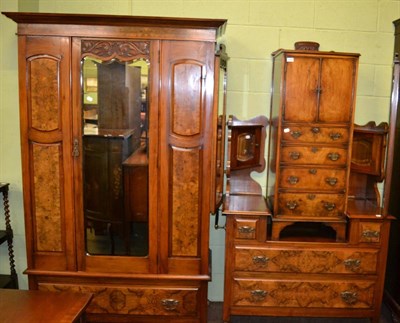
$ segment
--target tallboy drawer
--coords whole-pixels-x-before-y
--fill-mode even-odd
[[[331,249],[290,249],[254,248],[247,246],[235,246],[234,271],[252,272],[300,273],[359,274],[376,274],[378,259],[378,250],[374,249]]]
[[[290,142],[315,143],[344,143],[348,142],[349,138],[349,128],[339,127],[333,127],[315,126],[311,127],[309,126],[287,125],[282,126],[282,140]]]
[[[175,288],[149,288],[142,286],[134,286],[124,287],[114,286],[59,284],[44,283],[39,283],[39,290],[61,291],[66,290],[72,291],[94,293],[93,298],[86,311],[88,313],[100,313],[142,315],[161,315],[165,316],[176,315],[197,315],[198,309],[197,309],[199,289],[194,287],[190,288],[185,287],[181,289]]]
[[[337,147],[306,146],[285,146],[281,148],[281,155],[280,162],[300,165],[304,164],[319,165],[331,165],[342,166],[346,165],[347,161],[347,157],[348,153],[347,148]]]
[[[346,182],[346,168],[334,168],[302,167],[291,167],[287,166],[280,169],[279,187],[287,189],[305,189],[338,190],[344,190]]]
[[[301,193],[280,193],[278,201],[278,214],[283,215],[317,217],[342,217],[344,211],[345,199],[345,194]]]
[[[359,280],[345,281],[308,280],[299,278],[295,280],[276,280],[260,279],[256,280],[246,279],[235,279],[233,285],[232,306],[279,307],[306,308],[358,308],[368,309],[373,307],[375,282]]]

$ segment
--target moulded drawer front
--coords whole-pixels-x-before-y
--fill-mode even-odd
[[[298,280],[263,280],[235,279],[233,283],[233,293],[232,300],[233,306],[251,306],[274,307],[313,308],[363,308],[368,309],[373,307],[375,282],[358,280],[346,281],[307,280],[298,278]]]
[[[361,222],[360,225],[360,231],[359,241],[362,242],[366,242],[379,243],[380,241],[380,233],[382,224],[381,223],[367,222]]]
[[[198,314],[197,304],[199,289],[194,287],[181,289],[173,288],[148,288],[141,286],[118,287],[110,286],[86,285],[69,285],[61,284],[39,283],[39,290],[60,291],[68,290],[72,291],[92,293],[94,294],[93,298],[86,310],[87,313],[103,313],[127,315],[127,314],[136,315],[162,315],[167,316],[174,315],[185,315],[194,316]]]
[[[287,167],[282,167],[280,172],[279,183],[279,188],[294,189],[310,189],[333,190],[342,190],[345,188],[346,180],[346,170],[343,168],[328,169],[330,168],[317,168],[309,167],[305,168]]]
[[[378,254],[378,250],[373,249],[360,251],[359,249],[336,249],[332,250],[326,249],[276,249],[250,248],[247,246],[237,246],[235,249],[235,255],[234,270],[247,272],[254,271],[261,272],[294,273],[328,273],[351,274],[375,274],[377,270]]]
[[[281,157],[280,162],[301,165],[307,164],[314,165],[331,165],[342,166],[346,165],[347,161],[347,156],[348,152],[346,148],[340,147],[332,147],[310,146],[284,146],[281,150]]]
[[[235,238],[238,239],[252,240],[256,239],[257,230],[257,226],[259,222],[259,220],[257,219],[235,219],[234,226]]]
[[[319,126],[315,126],[311,127],[307,126],[301,126],[283,125],[282,128],[282,141],[305,143],[345,143],[349,141],[349,128],[338,128]]]
[[[329,194],[307,193],[280,193],[278,200],[278,214],[281,215],[301,216],[320,217],[342,217],[345,203],[345,194]]]

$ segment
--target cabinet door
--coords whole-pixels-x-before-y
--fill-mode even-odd
[[[157,184],[157,178],[158,98],[158,56],[159,48],[158,41],[114,40],[74,38],[72,47],[73,77],[74,125],[74,140],[79,143],[80,151],[75,157],[76,176],[75,181],[75,194],[77,229],[78,268],[87,272],[132,273],[157,273]]]
[[[214,44],[191,41],[164,41],[161,46],[161,82],[162,86],[160,108],[160,174],[159,217],[161,226],[160,245],[161,254],[160,271],[179,274],[191,274],[208,273],[208,249],[210,198],[212,152],[216,150],[212,139],[216,129],[213,107],[214,69]]]
[[[352,57],[310,57],[304,56],[288,55],[285,58],[284,105],[284,120],[288,122],[318,122],[341,123],[351,123],[352,119],[356,74],[357,59]]]
[[[320,62],[319,58],[288,55],[286,58],[284,86],[284,120],[288,122],[311,122],[316,121],[317,117],[318,98],[318,94]]]
[[[320,98],[319,113],[319,121],[324,122],[352,123],[353,103],[355,94],[356,64],[357,60],[353,58],[334,58],[326,58],[322,59],[321,72]]]
[[[21,132],[22,158],[26,231],[29,269],[64,270],[73,270],[75,266],[75,245],[74,236],[65,232],[74,232],[73,203],[73,183],[71,129],[70,75],[70,40],[66,37],[21,37],[19,38],[20,100]]]

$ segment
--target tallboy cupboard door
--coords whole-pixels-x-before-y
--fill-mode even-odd
[[[19,36],[19,78],[22,158],[26,228],[26,233],[28,248],[28,269],[65,270],[74,270],[76,266],[75,257],[75,244],[73,240],[73,236],[65,233],[75,231],[74,220],[72,154],[71,134],[70,73],[70,37],[30,37]]]
[[[210,204],[211,170],[213,127],[214,50],[215,44],[210,42],[198,42],[164,41],[161,46],[161,76],[160,139],[160,194],[159,215],[161,232],[160,241],[161,258],[160,267],[161,272],[173,274],[191,274],[208,273],[208,262],[201,263],[201,259],[208,260],[208,246],[207,248]]]
[[[285,75],[284,91],[285,95],[284,106],[284,121],[289,122],[329,122],[327,123],[343,122],[347,123],[351,122],[352,112],[353,98],[354,92],[348,90],[354,88],[355,82],[355,75],[357,59],[351,58],[300,56],[293,54],[286,54]]]

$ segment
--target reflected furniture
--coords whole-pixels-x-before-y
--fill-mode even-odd
[[[371,122],[364,126],[353,125],[358,58],[358,54],[301,50],[279,50],[273,53],[272,98],[269,125],[269,146],[267,165],[267,208],[260,195],[231,195],[226,198],[223,213],[227,216],[224,312],[223,320],[228,323],[232,315],[318,317],[369,318],[372,322],[379,323],[385,274],[388,241],[391,218],[380,204],[380,196],[376,188],[384,176],[387,124],[377,126]],[[230,191],[236,192],[231,183]],[[389,169],[386,176],[392,176]]]
[[[22,322],[27,323],[48,322],[71,323],[82,323],[86,322],[85,316],[85,311],[93,295],[88,293],[64,292],[30,291],[31,290],[12,290],[0,289],[0,311],[3,323],[9,323]]]
[[[10,272],[9,274],[0,274],[0,288],[18,289],[18,279],[17,274],[15,268],[14,251],[13,244],[13,230],[11,224],[10,212],[9,205],[9,183],[0,183],[0,191],[2,194],[4,214],[5,225],[5,229],[0,230],[0,245],[7,242],[9,260]]]
[[[207,321],[207,286],[210,279],[209,216],[221,202],[221,194],[217,192],[217,141],[218,120],[219,72],[223,55],[218,41],[225,29],[226,19],[201,19],[4,12],[18,24],[20,117],[27,252],[29,288],[45,291],[72,291],[93,293],[93,298],[86,310],[88,322],[173,322],[198,323]],[[140,72],[140,92],[136,74],[139,62],[148,67],[147,74]],[[123,94],[132,90],[133,96],[123,99]]]

